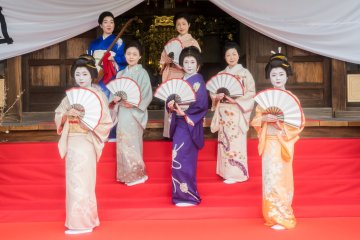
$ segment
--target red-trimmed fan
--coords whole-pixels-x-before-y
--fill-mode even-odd
[[[258,93],[254,98],[257,103],[264,109],[266,114],[272,114],[277,116],[279,120],[283,121],[286,124],[295,127],[299,128],[303,125],[302,113],[302,109],[297,99],[291,94],[284,90],[278,89],[267,89]]]
[[[133,105],[138,107],[142,99],[142,97],[139,85],[138,86],[137,82],[130,78],[126,77],[120,77],[122,78],[117,78],[109,82],[106,86],[113,95],[118,96],[125,100],[129,103]]]
[[[94,130],[99,124],[102,114],[102,106],[100,98],[96,93],[89,89],[80,87],[75,87],[66,91],[66,94],[70,103],[71,107],[80,110],[84,110],[84,115],[80,119],[90,130]]]
[[[244,88],[242,84],[234,75],[226,73],[219,73],[211,78],[206,84],[206,88],[212,93],[216,94],[220,93],[224,93],[227,96],[232,97],[236,97],[243,96],[244,94]]]
[[[186,80],[180,79],[171,79],[161,84],[156,90],[154,96],[166,102],[171,100],[175,100],[176,103],[181,104],[185,104],[190,103],[196,101],[196,97],[195,92],[192,87]]]
[[[172,59],[175,64],[179,64],[179,57],[181,52],[183,48],[183,46],[180,40],[176,38],[174,38],[166,43],[164,47],[165,53]]]

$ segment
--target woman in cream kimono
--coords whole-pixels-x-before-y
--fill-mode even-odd
[[[113,108],[117,115],[118,120],[117,127],[117,181],[122,182],[129,186],[137,184],[144,183],[148,178],[146,173],[145,164],[143,160],[143,132],[146,127],[148,116],[147,108],[152,99],[152,90],[149,76],[146,70],[138,62],[141,57],[141,45],[137,42],[133,41],[127,45],[125,51],[125,55],[128,65],[126,68],[117,74],[116,78],[125,77],[133,79],[139,85],[141,93],[141,101],[139,105],[135,107],[119,97],[114,97],[110,105]]]
[[[183,48],[191,46],[195,46],[201,51],[200,47],[197,41],[189,34],[190,22],[190,17],[185,13],[179,13],[174,16],[173,22],[179,35],[175,38],[174,38],[169,41],[176,39],[180,40],[182,44]],[[161,55],[160,64],[161,69],[160,72],[162,75],[162,83],[170,79],[177,78],[183,78],[185,73],[179,63],[174,63],[172,58],[167,55],[164,48]],[[169,116],[167,111],[165,109],[164,116],[164,127],[163,136],[169,138]]]
[[[302,113],[302,126],[295,128],[280,122],[276,116],[269,114],[264,114],[264,109],[257,105],[256,110],[256,115],[250,124],[257,130],[259,140],[258,151],[262,158],[263,201],[262,207],[265,224],[276,230],[290,229],[295,227],[296,221],[292,207],[292,203],[294,191],[293,172],[292,166],[294,151],[294,144],[299,138],[299,134],[303,129],[305,122],[304,116]],[[288,76],[292,74],[291,68],[285,55],[279,53],[273,55],[267,65],[265,70],[267,79],[270,78],[273,87],[284,90],[290,94],[292,93],[284,89]]]
[[[97,95],[101,102],[102,107],[101,118],[97,127],[92,131],[80,122],[81,115],[81,110],[72,108],[67,97],[65,97],[55,111],[55,121],[57,128],[57,133],[61,135],[58,146],[61,158],[65,157],[66,163],[66,219],[65,226],[69,229],[64,232],[67,234],[75,234],[91,232],[93,228],[99,226],[99,220],[97,210],[97,204],[95,192],[96,176],[96,165],[101,155],[104,146],[104,142],[107,138],[110,130],[113,125],[110,115],[106,98],[102,91],[91,86],[92,80],[97,78],[97,71],[95,65],[95,61],[90,55],[83,55],[75,61],[71,68],[71,73],[76,82],[79,86],[90,90]]]
[[[224,95],[224,93],[216,94],[211,94],[212,104],[211,110],[215,111],[211,125],[211,130],[213,133],[218,131],[218,142],[217,165],[216,172],[224,179],[224,183],[229,184],[246,181],[249,177],[247,159],[247,132],[249,128],[249,123],[250,117],[254,104],[253,96],[255,95],[255,85],[254,80],[250,72],[240,64],[238,64],[240,49],[236,43],[232,42],[228,42],[224,47],[225,59],[228,65],[221,73],[228,73],[233,75],[240,80],[244,87],[244,95],[233,99]]]

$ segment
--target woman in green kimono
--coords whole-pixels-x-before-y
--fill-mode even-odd
[[[146,70],[138,63],[141,57],[141,45],[135,41],[129,43],[125,49],[125,55],[128,66],[117,74],[116,78],[127,77],[135,81],[139,86],[141,94],[141,100],[139,105],[137,106],[132,105],[119,97],[115,96],[110,104],[117,115],[118,120],[117,127],[116,147],[117,149],[117,181],[122,182],[129,186],[144,183],[148,178],[146,173],[145,164],[143,160],[143,132],[146,126],[148,119],[148,115],[147,108],[152,99],[152,90],[149,76]]]

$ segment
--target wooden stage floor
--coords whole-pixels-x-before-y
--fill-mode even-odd
[[[54,112],[24,112],[21,121],[16,121],[10,120],[0,123],[0,142],[29,141],[57,141],[59,138],[55,131],[54,116]],[[301,137],[308,138],[324,137],[355,138],[360,137],[360,116],[357,118],[333,118],[330,107],[326,109],[304,109],[306,120],[306,126],[304,130],[301,134]],[[144,132],[144,140],[156,140],[163,139],[162,135],[163,123],[163,110],[151,110],[149,113],[149,119],[146,130]],[[216,134],[211,133],[209,128],[212,116],[212,112],[208,111],[204,125],[206,138],[217,138]],[[253,128],[250,128],[249,133],[249,138],[256,138],[256,134]]]

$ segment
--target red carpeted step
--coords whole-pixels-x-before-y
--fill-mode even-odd
[[[29,163],[27,162],[22,164],[18,163],[13,164],[9,163],[0,163],[1,170],[0,173],[0,184],[38,184],[51,182],[55,183],[59,183],[64,181],[65,168],[63,160],[47,163]],[[358,172],[360,172],[360,162],[353,158],[342,158],[340,164],[329,164],[329,158],[308,159],[298,156],[294,161],[294,171],[295,177],[300,176],[319,176],[325,172],[328,180],[329,178],[350,177],[348,178],[356,177]],[[147,172],[151,180],[154,179],[168,178],[171,173],[171,163],[162,161],[146,161]],[[114,181],[116,173],[116,166],[115,159],[111,162],[99,162],[97,174],[98,184]],[[216,161],[200,161],[198,163],[198,179],[218,179],[216,172]],[[257,177],[261,176],[261,158],[255,160],[250,158],[248,163],[249,165],[249,173],[251,177]]]
[[[225,185],[215,173],[216,163],[216,140],[207,140],[204,149],[199,153],[198,172],[198,188],[203,201],[199,207],[184,209],[175,208],[171,203],[171,142],[161,141],[150,141],[144,143],[144,157],[150,179],[146,184],[130,187],[115,182],[115,143],[107,143],[98,167],[97,186],[97,194],[100,216],[103,220],[124,219],[178,219],[222,217],[226,218],[237,217],[261,217],[261,160],[257,153],[257,140],[248,140],[248,155],[250,178],[248,182],[232,185]],[[295,190],[294,208],[297,217],[336,216],[360,216],[360,162],[358,156],[360,144],[360,139],[302,139],[296,144],[294,164]],[[0,221],[16,221],[20,219],[26,221],[60,221],[64,219],[65,192],[64,161],[58,156],[57,143],[6,143],[0,145]]]

